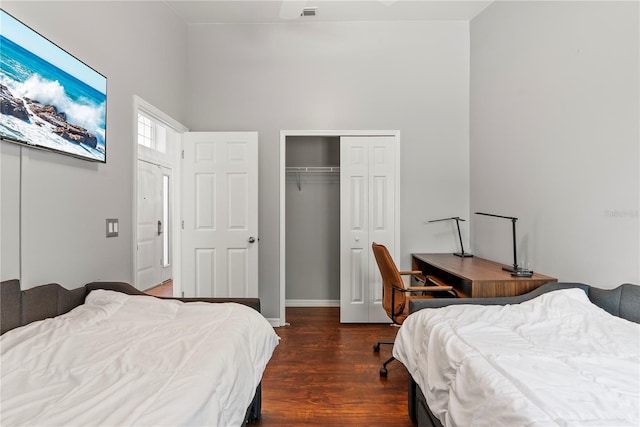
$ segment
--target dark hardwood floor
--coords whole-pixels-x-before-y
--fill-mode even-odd
[[[396,361],[389,365],[388,378],[380,378],[379,373],[380,364],[390,356],[390,346],[382,346],[380,353],[374,353],[372,347],[377,340],[393,340],[397,331],[396,327],[379,324],[339,324],[339,307],[324,308],[286,308],[286,317],[291,326],[275,328],[281,340],[263,376],[262,418],[257,426],[365,426],[369,425],[403,427],[412,425],[407,412],[407,372],[403,365]]]
[[[332,426],[341,427],[373,425],[377,426],[412,427],[407,411],[407,387],[408,375],[403,365],[396,361],[388,366],[388,378],[379,377],[379,367],[391,354],[391,346],[383,345],[379,353],[373,352],[373,344],[379,340],[393,340],[399,328],[385,324],[340,324],[339,319],[339,307],[305,308],[286,308],[286,320],[290,325],[274,329],[281,339],[263,375],[262,419],[253,426],[265,427],[296,426]],[[172,296],[172,283],[168,282],[145,291],[151,295],[162,296]]]

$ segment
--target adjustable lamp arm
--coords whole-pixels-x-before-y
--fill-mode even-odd
[[[513,252],[513,268],[503,268],[503,270],[510,271],[512,276],[525,277],[532,277],[533,271],[526,269],[520,268],[517,264],[517,255],[516,226],[516,222],[518,218],[487,213],[479,212],[474,212],[477,214],[487,216],[509,219],[512,223]]]
[[[449,217],[451,218],[446,218],[427,221],[430,222],[436,222],[448,220],[455,220],[456,222],[457,229],[461,248],[461,252],[453,254],[460,257],[473,257],[473,255],[464,251],[460,228],[459,221],[465,221],[465,220],[459,217]]]

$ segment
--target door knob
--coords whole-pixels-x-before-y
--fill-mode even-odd
[[[248,242],[250,243],[254,243],[256,240],[252,235],[250,238],[249,236]]]

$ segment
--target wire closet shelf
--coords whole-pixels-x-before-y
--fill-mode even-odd
[[[301,175],[305,174],[314,175],[339,175],[340,171],[340,167],[336,166],[303,166],[301,167],[286,167],[285,169],[287,174],[295,174],[296,179],[296,183],[299,191],[302,189],[301,184]]]

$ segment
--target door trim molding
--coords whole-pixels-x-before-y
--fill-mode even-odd
[[[395,223],[395,246],[399,253],[400,243],[400,217],[399,213],[400,201],[400,130],[281,130],[280,133],[280,208],[279,266],[280,280],[279,319],[270,319],[273,326],[282,326],[286,325],[285,311],[286,306],[286,231],[286,137],[305,136],[337,137],[348,136],[393,136],[396,142],[396,148],[395,165],[397,177],[395,185],[396,208]]]

